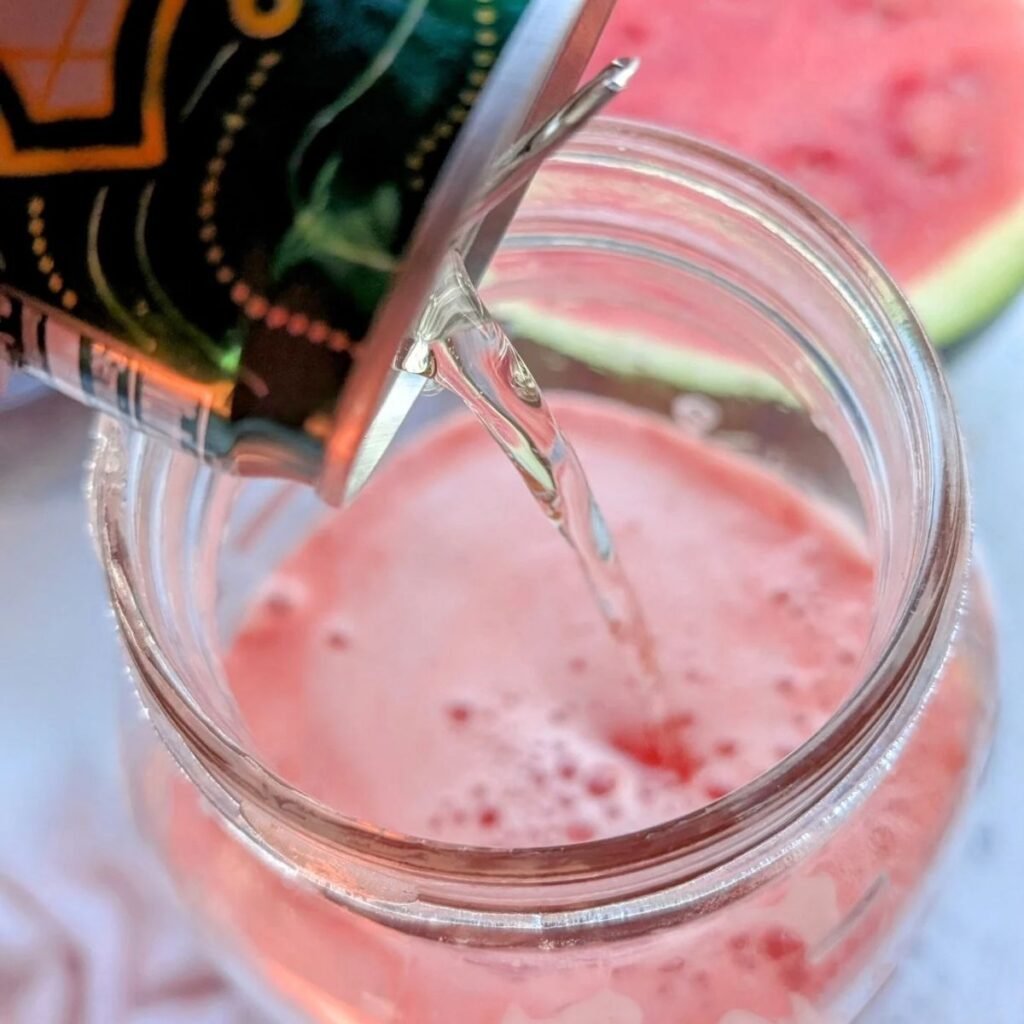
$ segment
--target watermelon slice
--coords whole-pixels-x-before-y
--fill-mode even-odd
[[[906,289],[936,344],[945,344],[978,327],[995,314],[1024,282],[1024,2],[1020,0],[619,0],[595,58],[595,67],[625,53],[642,57],[641,70],[615,104],[615,115],[655,122],[720,142],[780,172],[840,216],[880,257]]]

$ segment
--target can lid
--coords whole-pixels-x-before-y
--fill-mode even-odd
[[[323,498],[337,504],[345,493],[348,476],[360,448],[396,380],[392,361],[411,330],[435,283],[446,252],[459,236],[465,217],[485,183],[496,159],[519,137],[558,110],[572,94],[591,55],[615,0],[532,0],[511,35],[442,168],[419,219],[389,293],[377,314],[339,397],[331,436],[328,440],[318,490]],[[466,250],[466,266],[475,279],[483,273],[521,199],[522,190],[493,209],[476,228]],[[393,420],[382,427],[391,433],[397,425]]]

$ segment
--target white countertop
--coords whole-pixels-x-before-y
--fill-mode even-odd
[[[47,888],[46,855],[54,834],[53,809],[71,799],[79,814],[59,824],[97,844],[123,845],[128,825],[118,778],[114,706],[125,679],[101,582],[86,532],[80,468],[87,451],[86,412],[58,398],[52,396],[0,419],[0,718],[0,794],[7,812],[0,817],[0,872],[16,870]],[[865,1024],[1024,1024],[1024,683],[1024,303],[1020,301],[1013,312],[953,355],[948,364],[972,459],[978,531],[992,580],[1000,622],[1003,704],[996,752],[969,818],[966,844],[945,873],[938,900],[918,937],[913,954],[866,1014]],[[164,1010],[161,1022],[253,1020],[226,996],[186,1011]],[[91,994],[95,1022],[122,1024],[112,996]],[[49,1024],[48,1010],[23,1024]],[[153,953],[166,971],[167,953]],[[0,956],[6,938],[0,926]]]

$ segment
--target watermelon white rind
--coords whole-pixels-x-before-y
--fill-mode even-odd
[[[925,276],[911,283],[908,298],[936,347],[944,347],[977,330],[993,319],[1024,285],[1024,199],[1013,210],[972,236]]]

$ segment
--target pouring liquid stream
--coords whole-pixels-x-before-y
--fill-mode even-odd
[[[414,343],[403,364],[404,369],[423,374],[456,395],[487,430],[521,476],[541,510],[574,550],[589,588],[623,658],[623,671],[628,684],[623,695],[634,708],[633,716],[655,721],[665,720],[665,689],[653,642],[635,592],[618,557],[613,538],[571,442],[564,436],[534,377],[501,326],[484,308],[458,256],[452,256],[422,317]],[[611,710],[621,716],[622,707]]]

